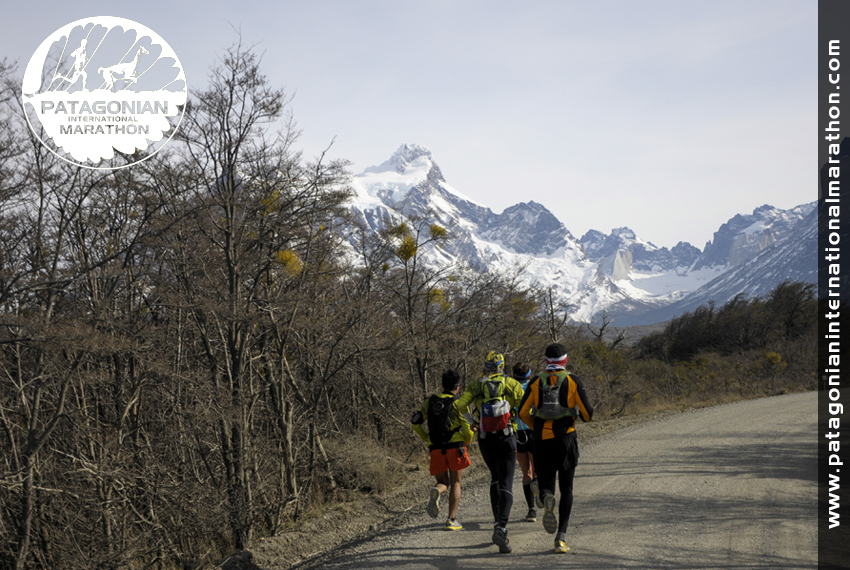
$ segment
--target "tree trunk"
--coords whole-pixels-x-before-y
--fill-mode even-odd
[[[15,566],[16,570],[24,570],[29,551],[32,529],[33,514],[35,509],[34,484],[34,458],[28,455],[24,457],[24,478],[21,504],[22,508],[21,519],[18,535],[18,549]]]

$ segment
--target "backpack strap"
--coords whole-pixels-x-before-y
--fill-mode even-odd
[[[565,377],[560,377],[559,373],[547,372],[545,377],[542,373],[538,378],[539,381],[538,386],[538,402],[542,401],[543,393],[543,389],[551,389],[557,386],[559,390],[564,380],[569,377],[568,373],[563,376]],[[558,377],[558,381],[554,385],[550,383],[553,376]]]
[[[559,417],[539,417],[538,413],[544,406],[545,395],[544,390],[550,397],[554,396],[553,392],[559,393],[562,388],[565,381],[569,382],[570,376],[568,372],[564,371],[560,371],[556,373],[549,372],[539,375],[538,380],[537,405],[531,414],[542,421],[535,421],[535,437],[542,437],[542,431],[546,422],[551,422],[550,428],[554,432],[569,428],[564,428],[564,423],[568,422],[572,425],[576,416],[575,410],[558,404],[558,408],[564,411],[565,414]],[[557,381],[553,385],[551,381],[553,377],[557,377]]]

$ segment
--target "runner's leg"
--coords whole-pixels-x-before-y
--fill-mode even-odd
[[[519,464],[522,477],[523,492],[529,509],[534,508],[534,497],[530,486],[532,478],[531,471],[530,458],[531,454],[528,452],[523,452],[517,451],[517,463]]]
[[[445,471],[435,476],[436,482],[435,486],[441,494],[447,491],[449,487],[450,482],[449,475],[449,471]]]
[[[497,462],[499,486],[499,492],[498,513],[497,522],[500,527],[506,528],[512,508],[513,502],[513,482],[516,465],[516,439],[513,433],[510,437],[504,438],[498,442],[499,454]]]
[[[522,475],[522,479],[523,483],[527,483],[531,481],[532,477],[532,470],[531,466],[530,461],[531,454],[527,452],[517,452],[517,463],[519,464]]]
[[[573,484],[576,467],[573,466],[567,469],[563,469],[559,471],[559,488],[561,495],[558,513],[559,517],[558,532],[565,533],[567,529],[573,503]]]
[[[493,448],[493,439],[485,439],[479,439],[479,448],[485,463],[490,471],[491,477],[489,492],[492,513],[494,522],[497,522],[499,517],[499,488],[497,458],[497,452]]]
[[[462,471],[450,471],[449,474],[450,481],[449,498],[449,508],[448,519],[456,519],[457,510],[461,496],[461,479]]]
[[[559,455],[552,445],[555,440],[539,440],[535,440],[534,456],[538,482],[541,494],[546,493],[555,495],[555,488],[557,468],[557,456]]]

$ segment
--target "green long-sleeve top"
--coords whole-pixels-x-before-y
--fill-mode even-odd
[[[462,443],[467,445],[471,442],[473,434],[472,430],[468,422],[461,414],[456,405],[449,412],[449,417],[451,428],[456,430],[449,441],[449,445]],[[428,410],[430,397],[425,399],[422,405],[411,421],[411,426],[415,433],[424,441],[428,444],[430,449],[432,445],[428,432],[426,428],[427,424]],[[450,393],[441,393],[438,397],[445,398],[452,398],[454,395]]]
[[[480,410],[483,399],[482,386],[483,382],[501,377],[505,382],[504,396],[513,410],[521,404],[524,393],[522,386],[516,379],[502,374],[493,374],[472,382],[467,385],[463,393],[455,402],[455,406],[461,414],[468,413],[470,404],[474,404]],[[512,417],[511,422],[514,431],[517,428],[515,418]]]

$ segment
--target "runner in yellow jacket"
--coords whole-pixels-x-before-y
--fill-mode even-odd
[[[580,416],[583,421],[591,421],[593,412],[582,383],[578,377],[566,371],[567,351],[562,344],[555,343],[546,347],[545,354],[547,364],[546,371],[538,376],[528,387],[519,412],[520,417],[534,432],[534,456],[539,485],[540,501],[537,505],[544,508],[543,525],[548,533],[555,534],[555,552],[564,553],[570,550],[566,543],[566,533],[573,502],[573,482],[579,455],[578,444],[575,429],[575,418]],[[555,483],[556,475],[561,496],[557,517],[555,513]]]
[[[522,400],[524,390],[518,381],[504,374],[504,356],[492,350],[485,359],[484,374],[481,379],[469,383],[455,404],[461,414],[467,413],[470,405],[474,403],[479,412],[479,448],[491,474],[490,498],[494,519],[493,543],[499,547],[500,553],[511,553],[506,527],[513,504],[513,480],[516,462],[516,427],[514,410]]]
[[[471,465],[467,450],[473,434],[469,424],[454,405],[460,386],[460,377],[455,370],[447,370],[442,377],[443,392],[427,398],[411,420],[411,425],[416,434],[429,445],[430,455],[430,474],[436,477],[436,484],[430,491],[427,513],[435,519],[439,514],[440,494],[449,490],[449,510],[445,530],[459,530],[463,527],[457,520],[457,511],[461,495],[461,478],[462,470]]]

